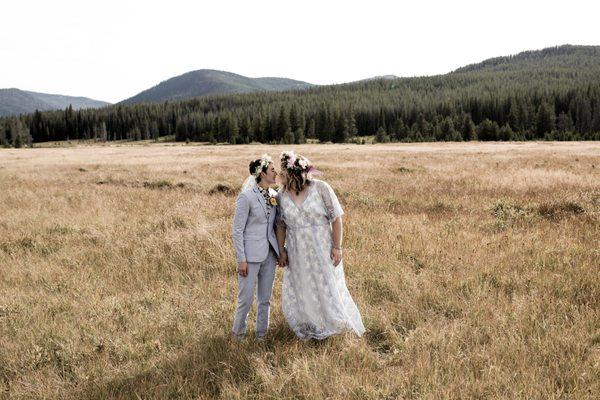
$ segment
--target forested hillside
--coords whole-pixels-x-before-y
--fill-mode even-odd
[[[600,46],[568,46],[568,45],[487,60],[444,75],[426,77],[368,80],[347,84],[316,87],[302,91],[254,93],[205,97],[191,100],[153,104],[118,105],[95,110],[39,112],[22,117],[0,120],[0,141],[9,145],[22,135],[18,142],[95,138],[100,140],[153,139],[166,135],[175,135],[177,140],[241,143],[254,141],[267,142],[302,143],[308,138],[337,142],[356,140],[365,135],[376,135],[377,141],[508,140],[549,139],[560,140],[600,140]]]
[[[309,83],[283,78],[250,78],[229,72],[203,69],[189,72],[167,80],[122,102],[124,104],[147,103],[158,103],[166,101],[176,101],[211,95],[217,95],[233,93],[245,93],[261,91],[277,91],[299,89],[303,89],[313,86]]]

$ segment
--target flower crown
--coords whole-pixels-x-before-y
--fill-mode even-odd
[[[271,163],[273,162],[271,158],[268,154],[263,154],[260,160],[260,164],[256,166],[254,172],[251,174],[255,177],[258,177],[263,170]]]
[[[316,170],[308,159],[300,155],[296,155],[294,151],[290,151],[282,152],[280,156],[281,163],[281,167],[295,172],[308,172],[306,173],[316,172]]]

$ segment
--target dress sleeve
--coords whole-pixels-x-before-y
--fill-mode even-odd
[[[333,222],[337,218],[345,214],[335,193],[329,184],[323,181],[318,181],[317,188],[323,200],[327,212],[327,216],[330,222]]]
[[[275,223],[276,227],[285,228],[286,228],[286,225],[284,219],[283,213],[283,209],[281,205],[282,192],[278,192],[276,196],[277,203],[276,210],[276,214]]]

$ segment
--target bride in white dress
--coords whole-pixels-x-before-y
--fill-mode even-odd
[[[326,182],[309,178],[315,170],[308,159],[290,152],[283,152],[281,156],[281,170],[280,177],[283,187],[278,196],[279,210],[277,218],[277,236],[280,252],[279,265],[286,267],[283,274],[282,307],[283,313],[290,327],[300,339],[324,339],[332,335],[352,330],[361,337],[365,330],[359,311],[346,287],[342,259],[342,219],[343,211],[333,190]]]

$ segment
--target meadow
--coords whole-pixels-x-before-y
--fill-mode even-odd
[[[218,146],[174,144],[79,145],[61,148],[0,149],[0,399],[76,399],[135,398],[374,399],[593,399],[600,394],[600,142],[477,143],[473,142],[375,145]],[[347,285],[361,312],[367,331],[361,339],[349,333],[320,342],[297,340],[287,326],[280,309],[281,269],[277,273],[268,341],[262,343],[250,338],[240,344],[229,339],[237,288],[235,259],[230,235],[236,195],[247,174],[248,161],[268,151],[274,158],[290,147],[311,159],[336,191],[344,209],[344,263]],[[253,330],[255,313],[251,312],[249,328]]]

